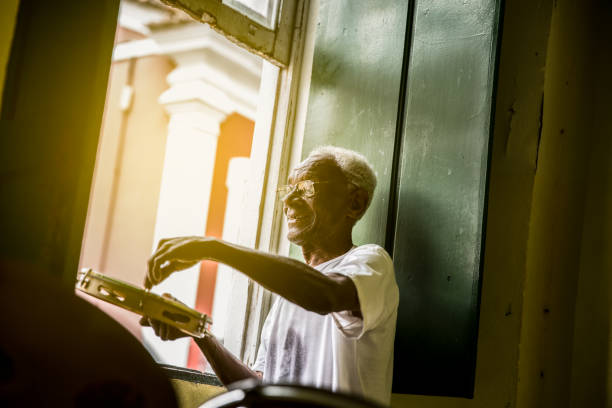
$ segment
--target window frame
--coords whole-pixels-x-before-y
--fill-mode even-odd
[[[162,0],[163,4],[182,10],[197,21],[207,24],[233,42],[280,67],[287,67],[294,62],[291,51],[295,43],[293,31],[300,23],[296,24],[297,16],[303,8],[304,0],[283,0],[278,11],[276,28],[272,30],[243,14],[219,0]]]
[[[247,205],[245,209],[238,244],[264,251],[288,256],[290,245],[286,238],[286,226],[283,219],[282,204],[277,198],[276,191],[279,185],[285,184],[290,170],[301,158],[301,150],[310,82],[318,0],[290,0],[295,6],[295,26],[291,28],[290,57],[284,66],[265,57],[262,69],[260,89],[260,105],[256,116],[251,155],[251,166]],[[225,346],[246,364],[251,365],[255,362],[262,326],[275,296],[242,274],[236,274],[231,293],[228,308],[232,317],[232,324],[226,326],[224,333],[219,334],[225,341]],[[231,34],[223,31],[218,25],[215,29],[233,41]],[[249,51],[262,56],[244,44],[238,43]],[[175,8],[173,2],[163,1]]]

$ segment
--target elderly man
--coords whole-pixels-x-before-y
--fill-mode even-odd
[[[211,259],[231,266],[280,296],[271,309],[264,326],[256,362],[251,369],[232,355],[212,336],[195,340],[223,384],[251,377],[263,378],[264,383],[296,383],[356,394],[387,404],[390,398],[392,375],[394,337],[399,296],[391,259],[384,249],[377,245],[353,246],[352,228],[369,206],[376,183],[374,172],[363,156],[347,149],[328,146],[316,149],[292,172],[282,198],[288,225],[288,239],[301,247],[306,263],[289,258],[254,250],[212,238],[190,237],[163,240],[150,260],[145,286],[150,287],[160,282],[173,272],[186,268],[203,259]],[[176,330],[153,320],[154,331],[163,339],[173,339],[182,335]]]

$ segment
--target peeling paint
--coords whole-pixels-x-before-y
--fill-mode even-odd
[[[513,122],[514,117],[516,113],[515,106],[516,101],[513,101],[507,111],[508,111],[509,114],[507,122],[507,130],[505,135],[504,154],[508,154],[509,150],[510,140],[512,132]]]
[[[165,5],[181,10],[197,21],[207,24],[214,30],[225,36],[228,40],[282,68],[287,65],[291,50],[293,29],[299,29],[295,24],[295,18],[298,13],[303,12],[303,8],[296,13],[295,3],[288,2],[286,14],[292,18],[281,19],[277,30],[271,30],[251,20],[239,13],[228,13],[223,4],[212,4],[190,0],[161,0]],[[285,15],[284,9],[280,14]]]
[[[539,115],[538,120],[538,129],[537,142],[535,158],[534,169],[534,174],[538,169],[538,163],[539,159],[541,142],[542,138],[543,121],[544,109],[544,93],[542,93],[540,103]]]
[[[216,19],[213,15],[209,14],[211,13],[203,12],[201,18],[200,16],[200,20],[204,23],[208,24],[212,26],[216,25]]]

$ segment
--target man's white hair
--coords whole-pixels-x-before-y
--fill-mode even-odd
[[[321,157],[321,156],[333,159],[350,183],[366,191],[368,198],[366,209],[371,202],[377,182],[375,172],[365,156],[355,151],[340,147],[327,145],[325,146],[320,146],[312,150],[306,160],[313,158],[315,156]]]

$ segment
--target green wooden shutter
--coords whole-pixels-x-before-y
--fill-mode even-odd
[[[378,186],[371,208],[353,232],[356,243],[374,242],[385,246],[393,256],[401,298],[398,317],[395,351],[394,392],[471,397],[473,392],[480,291],[480,273],[485,212],[486,184],[500,2],[493,0],[436,2],[432,0],[400,1],[341,1],[321,0],[303,150],[304,157],[314,146],[331,144],[359,150],[371,160],[378,175]]]

